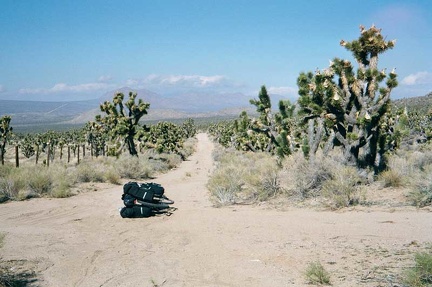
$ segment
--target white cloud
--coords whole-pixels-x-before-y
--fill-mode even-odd
[[[268,93],[270,94],[283,95],[285,96],[292,95],[290,96],[295,95],[297,94],[297,90],[296,88],[288,87],[271,87],[267,88]]]
[[[214,88],[219,87],[230,86],[234,85],[224,76],[220,75],[209,76],[195,75],[162,75],[152,74],[142,79],[130,79],[126,81],[126,85],[142,87],[150,86],[154,86],[178,88]]]
[[[19,94],[49,94],[65,92],[72,92],[79,93],[84,92],[99,91],[108,89],[113,87],[113,85],[105,83],[101,83],[97,82],[98,83],[88,83],[76,85],[70,85],[63,83],[56,83],[53,87],[49,88],[24,88],[19,90]]]
[[[2,93],[6,91],[6,88],[2,85],[0,83],[0,93]]]
[[[103,75],[98,78],[98,82],[99,82],[105,83],[110,81],[114,78],[112,76],[108,75]]]
[[[414,74],[411,74],[405,77],[401,82],[404,85],[409,85],[428,84],[432,84],[432,73],[431,73],[424,71],[422,72],[418,72]]]

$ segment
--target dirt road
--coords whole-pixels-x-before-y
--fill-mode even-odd
[[[309,262],[320,261],[331,276],[333,286],[389,286],[406,267],[412,265],[413,253],[422,250],[431,250],[432,234],[432,213],[405,208],[380,211],[368,209],[339,212],[316,211],[309,209],[292,209],[280,211],[262,206],[237,206],[226,208],[213,208],[208,200],[206,183],[213,164],[211,154],[213,145],[205,134],[198,134],[197,152],[178,168],[155,179],[166,188],[166,194],[175,201],[176,210],[172,216],[164,216],[145,219],[124,219],[119,216],[118,209],[122,204],[121,200],[122,186],[95,185],[95,191],[64,199],[33,199],[22,202],[13,202],[0,205],[0,232],[6,233],[4,246],[0,251],[0,259],[11,264],[34,270],[37,276],[36,286],[74,286],[87,287],[102,286],[106,287],[121,286],[309,286],[303,274]]]

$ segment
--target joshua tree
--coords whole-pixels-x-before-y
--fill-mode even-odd
[[[361,36],[352,42],[341,41],[340,44],[352,53],[358,65],[357,72],[350,61],[336,58],[330,62],[329,68],[321,71],[301,73],[297,81],[299,88],[299,103],[305,124],[309,124],[309,130],[308,143],[311,153],[316,152],[320,143],[324,141],[327,148],[337,145],[341,146],[347,164],[363,167],[373,167],[377,173],[384,165],[383,155],[386,150],[386,138],[382,127],[388,125],[385,121],[390,107],[390,94],[393,88],[397,86],[397,77],[394,70],[387,74],[385,69],[378,71],[378,55],[394,47],[395,41],[386,41],[381,34],[381,30],[373,26],[367,29],[360,25]],[[385,80],[385,86],[379,86]]]
[[[277,154],[281,157],[291,154],[294,148],[294,142],[291,136],[293,124],[293,116],[294,106],[288,101],[279,101],[279,112],[274,115],[272,113],[272,109],[270,97],[267,92],[266,87],[262,86],[259,94],[259,98],[250,100],[250,103],[256,106],[256,110],[260,115],[259,119],[252,121],[252,129],[256,132],[265,134],[270,139],[267,151],[275,149]]]
[[[102,154],[104,153],[105,146],[107,138],[107,132],[103,127],[103,126],[95,122],[87,122],[84,129],[86,133],[86,137],[87,141],[90,145],[91,156],[92,155],[93,157],[93,155],[97,157]]]
[[[108,101],[104,102],[100,107],[101,111],[106,113],[105,117],[99,116],[101,115],[96,116],[96,121],[105,127],[110,133],[111,138],[119,140],[119,139],[123,139],[123,145],[126,145],[131,155],[138,156],[134,141],[134,138],[137,133],[142,127],[139,126],[139,119],[146,114],[150,104],[145,102],[140,98],[137,104],[135,101],[138,94],[130,92],[128,101],[124,104],[123,102],[124,98],[124,93],[116,93],[112,103]]]
[[[6,151],[6,145],[10,137],[12,132],[12,128],[10,125],[11,117],[9,116],[4,116],[0,118],[0,160],[2,165],[4,165],[4,159]]]

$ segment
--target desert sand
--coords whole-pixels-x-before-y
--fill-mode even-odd
[[[221,208],[214,208],[208,198],[206,183],[213,167],[211,152],[214,146],[206,134],[198,134],[197,151],[177,168],[152,180],[165,186],[167,196],[174,200],[177,209],[172,215],[138,219],[122,219],[117,209],[122,206],[121,196],[123,187],[106,184],[93,184],[90,189],[73,197],[61,199],[38,198],[20,202],[10,202],[0,205],[0,232],[5,234],[4,245],[0,250],[0,260],[15,272],[19,269],[34,271],[35,281],[28,286],[48,286],[52,287],[69,286],[91,287],[98,286],[110,287],[117,286],[311,286],[303,275],[310,262],[319,261],[329,273],[333,286],[396,286],[402,272],[413,264],[413,253],[432,249],[432,214],[429,209],[417,209],[408,207],[386,208],[369,207],[332,211],[293,207],[278,209],[269,204],[255,205],[238,205]]]

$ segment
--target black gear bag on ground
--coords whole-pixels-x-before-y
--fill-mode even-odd
[[[151,203],[164,197],[164,188],[160,184],[154,183],[142,183],[140,184],[136,182],[129,182],[124,185],[123,190],[124,194],[128,194],[138,200]]]
[[[123,194],[121,198],[125,206],[120,209],[120,215],[124,218],[137,218],[148,217],[159,214],[163,214],[170,215],[175,208],[169,205],[175,203],[164,195],[164,189],[160,184],[154,183],[146,183],[128,182],[123,187]]]
[[[144,218],[149,217],[153,215],[152,209],[148,207],[137,205],[130,207],[123,207],[120,211],[120,215],[124,218]]]

